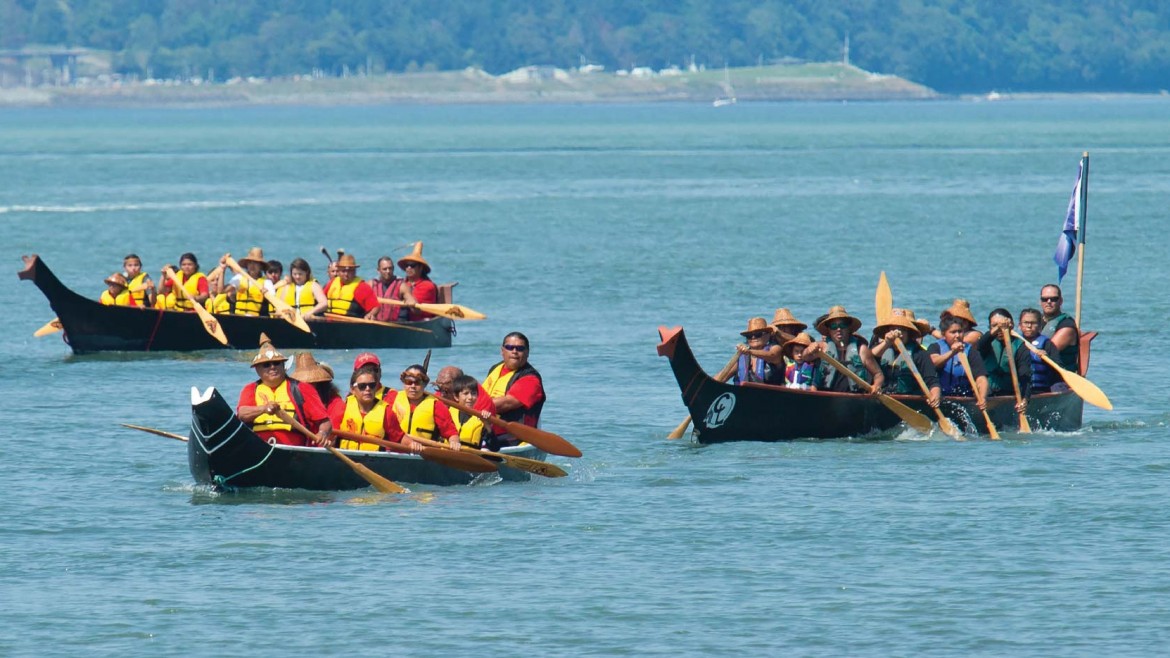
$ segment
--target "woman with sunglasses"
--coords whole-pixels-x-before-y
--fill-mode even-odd
[[[409,321],[424,320],[435,316],[417,309],[413,305],[422,303],[427,304],[433,304],[438,302],[438,290],[435,284],[430,280],[429,275],[431,268],[422,255],[423,242],[416,242],[412,253],[400,259],[397,265],[406,273],[406,278],[399,288],[401,299],[412,306],[404,307],[405,316],[400,312],[399,318]]]
[[[376,391],[381,387],[378,368],[372,364],[365,364],[356,369],[350,377],[350,392],[345,401],[342,414],[336,421],[339,429],[380,439],[385,439],[396,442],[402,442],[403,436],[396,417],[387,403],[376,395]],[[383,449],[375,444],[342,439],[339,445],[340,449],[374,451]]]
[[[820,333],[831,341],[833,346],[833,357],[868,383],[870,389],[862,391],[856,383],[833,368],[827,369],[825,385],[821,390],[840,392],[853,392],[876,393],[881,391],[885,378],[866,341],[856,334],[862,324],[859,319],[850,315],[843,306],[832,306],[827,314],[818,318],[814,326]],[[820,353],[829,353],[829,341],[818,341],[806,349],[806,358],[812,358]]]
[[[404,433],[435,441],[446,440],[453,449],[459,449],[459,431],[452,420],[449,408],[425,390],[430,378],[421,365],[411,365],[401,373],[400,378],[403,385],[403,391],[391,391],[386,400],[397,420],[399,429]],[[413,445],[409,438],[405,443]]]
[[[771,342],[774,330],[762,316],[749,319],[747,330],[740,332],[746,343],[737,345],[738,363],[733,383],[738,385],[750,382],[778,384],[784,384],[783,356],[781,346]]]

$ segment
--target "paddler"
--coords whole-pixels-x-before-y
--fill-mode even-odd
[[[929,355],[919,342],[920,330],[912,318],[912,314],[908,309],[894,308],[882,324],[878,325],[874,330],[880,340],[872,346],[872,354],[878,361],[885,376],[884,391],[888,393],[905,394],[922,394],[922,389],[905,359],[909,357],[928,388],[926,400],[931,407],[937,407],[941,399],[941,389],[938,376]],[[907,351],[904,355],[897,347],[898,340]]]
[[[132,293],[129,291],[126,278],[120,273],[113,273],[103,281],[109,287],[101,294],[100,299],[101,304],[109,306],[115,305],[135,307],[139,306]]]
[[[350,379],[350,391],[344,402],[340,413],[334,412],[331,417],[336,420],[339,429],[372,437],[403,443],[403,432],[397,418],[388,403],[377,396],[377,391],[382,388],[379,368],[370,362],[354,370]],[[341,449],[375,451],[382,450],[381,446],[371,443],[359,442],[342,438],[339,445]]]
[[[805,350],[813,343],[811,336],[804,332],[799,332],[795,337],[787,341],[781,346],[782,354],[787,362],[791,362],[785,369],[785,387],[803,390],[818,390],[824,379],[826,366],[816,353],[811,355]]]
[[[327,414],[333,426],[337,428],[345,406],[345,401],[334,382],[334,372],[330,366],[318,362],[310,352],[299,352],[295,358],[295,369],[289,377],[303,383],[311,384],[317,392],[324,406]],[[319,431],[312,425],[307,425],[311,431]]]
[[[370,285],[356,276],[359,266],[352,254],[343,254],[336,263],[337,276],[329,282],[324,291],[328,301],[328,313],[370,319],[376,312],[379,304],[376,296]]]
[[[318,428],[315,444],[324,445],[329,443],[332,426],[323,403],[312,384],[289,379],[286,372],[285,363],[288,359],[275,348],[265,333],[261,333],[259,350],[251,363],[260,379],[245,386],[241,392],[236,412],[237,416],[259,436],[270,443],[299,446],[306,446],[306,438],[275,414],[278,409],[284,409],[306,426]]]
[[[268,315],[269,311],[264,295],[264,288],[272,289],[272,283],[265,278],[264,273],[267,263],[260,247],[252,247],[245,257],[239,259],[238,263],[245,268],[251,283],[242,275],[238,273],[233,276],[222,291],[229,296],[234,289],[234,307],[231,312],[236,315],[253,316]],[[226,266],[227,254],[220,261],[220,266]]]
[[[517,422],[532,427],[537,427],[542,409],[546,399],[541,375],[529,362],[529,340],[522,332],[511,332],[505,336],[501,346],[501,361],[490,368],[482,386],[490,396],[500,418],[507,421]],[[488,438],[488,448],[495,451],[500,447],[518,445],[520,441],[499,427],[493,426],[493,435]]]
[[[780,345],[770,342],[774,330],[763,317],[749,318],[747,329],[741,333],[745,342],[736,345],[738,357],[737,368],[732,383],[737,385],[751,382],[777,384],[783,383],[784,364]]]
[[[126,280],[126,284],[134,298],[136,306],[147,308],[152,307],[155,302],[155,286],[149,275],[142,271],[142,261],[136,254],[130,253],[123,258],[123,276]]]
[[[293,309],[299,311],[302,317],[307,320],[320,320],[328,307],[328,300],[321,285],[313,278],[309,263],[304,258],[295,258],[290,264],[290,277],[284,281],[282,286],[278,286],[276,293]]]
[[[788,341],[795,337],[806,329],[808,325],[796,319],[789,309],[784,307],[776,309],[771,325],[775,330],[772,336],[772,342],[782,347]],[[790,366],[793,362],[789,357],[785,355],[785,367]]]
[[[164,274],[160,284],[159,298],[167,298],[165,308],[193,312],[192,302],[204,305],[209,297],[209,283],[206,275],[199,271],[199,266],[196,256],[192,253],[188,252],[181,255],[179,261],[179,268],[175,276],[180,282],[186,295],[176,295],[173,289],[172,282]]]
[[[1065,369],[1079,374],[1079,330],[1074,318],[1062,310],[1063,297],[1060,287],[1054,284],[1043,285],[1040,295],[1040,302],[1044,323],[1041,334],[1049,339],[1059,352],[1060,358],[1055,360]]]
[[[438,302],[438,290],[436,285],[430,280],[429,275],[431,268],[422,255],[423,242],[415,242],[412,253],[398,260],[398,265],[406,273],[406,280],[400,287],[400,299],[410,305],[422,303],[427,304],[434,304]],[[425,312],[411,306],[403,307],[404,313],[400,312],[399,318],[409,321],[421,321],[435,316]]]
[[[1024,339],[1043,352],[1054,362],[1060,363],[1060,354],[1052,340],[1041,333],[1041,328],[1044,323],[1041,311],[1031,308],[1025,308],[1019,314],[1019,323],[1020,333]],[[1068,387],[1054,369],[1037,354],[1030,351],[1033,371],[1031,393],[1041,393],[1053,391],[1067,391]]]
[[[459,409],[450,408],[451,418],[457,429],[460,443],[469,448],[478,449],[483,446],[483,440],[487,433],[484,418]],[[450,385],[456,401],[465,406],[475,408],[482,390],[476,378],[463,374],[454,378]]]
[[[881,391],[885,380],[883,373],[874,358],[866,341],[855,334],[862,325],[861,320],[849,314],[843,306],[832,306],[826,314],[818,318],[814,326],[828,341],[817,341],[805,349],[809,358],[825,353],[829,353],[829,343],[832,342],[833,350],[830,354],[850,370],[866,381],[869,386],[868,390],[861,391],[856,383],[833,368],[827,369],[825,386],[821,390],[840,392],[853,392],[876,393]]]
[[[447,440],[451,448],[459,449],[459,432],[452,421],[449,408],[432,395],[426,392],[429,377],[422,365],[411,365],[401,373],[400,378],[403,385],[403,391],[393,391],[386,399],[398,421],[400,428],[404,433],[436,441]],[[404,443],[412,445],[408,438]]]
[[[988,316],[989,329],[980,339],[976,346],[982,356],[987,373],[990,396],[1014,396],[1015,388],[1012,383],[1010,365],[1007,359],[1014,359],[1021,399],[1015,407],[1016,413],[1025,413],[1031,390],[1032,371],[1031,362],[1031,353],[1018,338],[1010,338],[1012,350],[1009,354],[1004,343],[1004,332],[1010,332],[1013,327],[1013,319],[1009,311],[1003,308],[995,308]]]
[[[980,401],[979,408],[986,409],[985,401],[989,392],[988,381],[982,357],[976,348],[964,340],[970,325],[959,317],[951,316],[941,320],[939,328],[943,337],[927,349],[938,375],[942,394],[946,396],[977,397]],[[979,395],[975,396],[967,376],[967,372],[959,355],[964,354],[971,369],[971,378],[975,380]]]
[[[964,299],[954,299],[952,305],[940,313],[940,325],[938,329],[934,329],[932,334],[935,339],[942,340],[943,336],[942,324],[949,318],[955,318],[961,322],[963,331],[962,337],[965,342],[971,345],[976,344],[983,333],[973,328],[978,324],[971,311],[969,302]]]
[[[378,277],[367,281],[378,299],[401,299],[401,287],[405,280],[396,276],[394,260],[388,256],[382,256],[377,262]],[[399,320],[403,307],[390,304],[381,304],[369,319],[387,322],[393,322]]]

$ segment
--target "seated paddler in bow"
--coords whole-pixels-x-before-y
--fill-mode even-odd
[[[306,438],[294,429],[276,413],[282,408],[305,426],[319,428],[315,442],[319,445],[329,444],[332,426],[323,403],[312,384],[292,380],[287,376],[285,364],[288,359],[276,349],[266,335],[262,333],[260,337],[260,349],[251,362],[260,378],[246,385],[241,392],[236,412],[237,416],[259,436],[270,443],[301,446],[306,445]]]
[[[928,391],[926,399],[930,407],[937,407],[941,398],[939,379],[929,355],[919,342],[921,337],[920,330],[908,309],[894,308],[885,320],[874,329],[879,339],[872,347],[874,357],[878,359],[885,376],[884,392],[909,395],[922,394],[922,389],[905,359],[910,359],[925,383]],[[898,349],[898,342],[906,351]]]
[[[120,273],[113,273],[103,281],[107,286],[107,290],[102,293],[100,297],[101,304],[106,305],[118,305],[123,306],[138,307],[139,305],[130,291],[128,287],[126,278]]]
[[[318,362],[310,352],[299,352],[295,358],[295,368],[290,378],[313,386],[325,407],[327,415],[333,427],[337,429],[345,407],[345,399],[333,382],[334,374],[333,369],[328,365]],[[317,432],[319,428],[310,423],[305,425],[312,431]]]
[[[855,333],[863,326],[859,319],[850,315],[843,306],[832,306],[827,314],[818,318],[814,327],[829,340],[815,342],[806,349],[806,355],[810,358],[821,353],[827,353],[869,384],[868,390],[861,390],[855,382],[827,364],[825,384],[820,390],[843,392],[877,393],[881,391],[884,384],[885,378],[866,341]]]
[[[739,385],[751,382],[759,383],[782,384],[784,371],[781,347],[770,341],[774,330],[763,317],[749,318],[747,329],[739,333],[745,338],[745,343],[737,344],[738,361],[736,371],[731,383]]]
[[[431,268],[422,255],[423,242],[415,242],[412,253],[398,260],[398,265],[406,273],[406,280],[400,285],[399,292],[401,300],[411,305],[418,304],[434,304],[438,302],[438,290],[436,285],[430,280],[429,275]],[[419,321],[434,317],[432,314],[424,312],[412,306],[408,306],[403,309],[406,313],[400,313],[400,318],[410,321]]]
[[[989,390],[986,370],[981,356],[972,344],[966,342],[964,338],[968,330],[965,322],[956,317],[947,317],[940,322],[941,339],[929,347],[927,351],[937,372],[941,390],[944,396],[977,397],[979,409],[986,409],[986,400]],[[974,379],[979,395],[975,396],[961,354],[965,356],[970,368],[971,379]]]
[[[446,440],[452,449],[459,449],[459,430],[452,421],[450,409],[435,397],[425,391],[430,379],[422,365],[415,364],[405,369],[399,376],[404,388],[400,391],[391,391],[386,400],[393,412],[403,433],[434,441]],[[414,445],[408,436],[404,443]]]
[[[1007,349],[1003,336],[1013,328],[1013,320],[1010,312],[1003,308],[995,308],[989,315],[989,329],[979,340],[976,347],[982,357],[987,373],[990,396],[1015,396],[1015,390],[1011,377],[1011,365],[1007,359],[1014,360],[1021,401],[1015,408],[1018,413],[1025,413],[1028,400],[1031,394],[1032,369],[1031,364],[1031,354],[1020,339],[1011,337],[1011,350]]]
[[[332,314],[371,319],[379,305],[375,293],[368,283],[357,277],[357,270],[360,266],[352,254],[343,254],[336,262],[337,276],[330,280],[324,291],[328,302],[328,312]]]
[[[190,312],[194,312],[193,303],[203,305],[208,301],[210,288],[207,276],[200,272],[197,258],[193,253],[187,252],[180,256],[178,270],[175,275],[182,287],[184,294],[179,294],[174,290],[173,283],[165,274],[166,268],[164,268],[159,289],[158,297],[164,308]]]
[[[785,342],[781,348],[786,363],[785,372],[785,387],[806,390],[817,390],[823,383],[826,366],[819,357],[819,354],[811,354],[806,350],[813,342],[811,336],[804,332],[800,332],[792,339]]]
[[[377,392],[381,387],[379,367],[371,363],[364,363],[353,372],[350,379],[350,390],[340,414],[333,415],[339,429],[369,437],[403,443],[403,430],[390,404],[377,396]],[[384,450],[379,445],[342,438],[339,447],[343,449],[373,451]]]

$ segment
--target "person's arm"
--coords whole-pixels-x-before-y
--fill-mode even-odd
[[[436,428],[440,437],[446,439],[452,449],[460,450],[459,431],[452,418],[450,409],[440,401],[436,400],[434,404],[434,412]]]
[[[1073,320],[1069,319],[1060,323],[1062,325],[1056,330],[1050,340],[1054,344],[1059,352],[1076,343],[1078,331]]]
[[[498,414],[502,414],[519,409],[529,409],[544,397],[543,389],[538,378],[532,375],[527,375],[513,383],[508,393],[500,397],[492,398]]]
[[[1026,400],[1031,396],[1032,379],[1033,371],[1030,352],[1022,343],[1015,352],[1014,356],[1020,387],[1021,397]]]
[[[206,276],[199,278],[196,287],[197,289],[193,303],[198,304],[202,306],[207,300],[209,297],[209,285]]]
[[[870,391],[872,393],[880,392],[885,382],[884,374],[878,364],[868,346],[862,345],[858,350],[862,363],[871,376],[872,380]]]
[[[321,318],[328,308],[328,300],[321,285],[315,280],[309,283],[316,305],[307,312],[302,314],[303,318],[316,320]]]
[[[870,352],[876,360],[880,360],[882,356],[888,349],[892,349],[893,345],[893,340],[889,336],[894,332],[887,332],[887,334],[882,337],[870,346]]]

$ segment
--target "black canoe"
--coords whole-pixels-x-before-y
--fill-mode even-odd
[[[681,327],[670,329],[659,327],[658,354],[668,358],[686,405],[694,422],[696,440],[702,444],[741,440],[778,441],[807,438],[892,437],[901,420],[874,397],[866,395],[801,390],[762,384],[733,385],[719,382],[703,371],[691,350]],[[1071,392],[1035,394],[1030,400],[1027,415],[1033,430],[1074,431],[1082,425],[1083,400]],[[986,433],[983,418],[973,398],[946,397],[940,407],[967,434]],[[988,413],[999,430],[1018,431],[1018,417],[1014,410],[1014,397],[996,397],[988,399]],[[894,395],[900,401],[935,421],[935,416],[921,396]]]
[[[193,313],[103,305],[98,301],[84,297],[67,288],[37,255],[26,258],[26,268],[18,273],[19,278],[30,280],[42,291],[62,324],[66,341],[76,354],[110,351],[193,351],[225,348],[204,330],[199,317]],[[216,314],[229,342],[228,349],[254,349],[259,343],[259,335],[264,332],[281,349],[417,348],[421,349],[450,347],[455,329],[452,320],[438,317],[398,327],[374,324],[327,321],[309,322],[312,333],[306,333],[279,318],[238,316]],[[452,284],[441,286],[441,295],[446,295],[449,304]]]
[[[190,471],[197,483],[224,489],[260,487],[334,491],[364,489],[370,484],[343,462],[322,448],[272,445],[260,438],[238,419],[225,399],[213,388],[201,395],[193,387],[191,429],[187,446]],[[436,485],[467,485],[478,475],[446,467],[409,454],[346,450],[346,455],[394,482]],[[543,461],[546,454],[530,445],[502,449],[504,453]],[[498,474],[503,480],[526,481],[532,476],[527,472],[500,466]],[[495,477],[495,472],[478,476]]]

